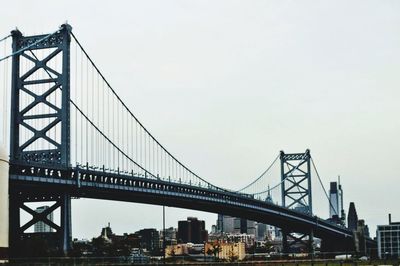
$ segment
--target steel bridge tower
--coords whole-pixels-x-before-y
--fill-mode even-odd
[[[313,215],[312,208],[311,168],[311,159],[310,150],[307,149],[304,153],[299,153],[285,154],[284,151],[280,151],[281,171],[281,186],[282,206],[301,212],[307,215]],[[313,229],[310,230],[309,234],[299,234],[295,232],[290,228],[282,228],[283,240],[283,249],[285,253],[290,252],[291,248],[296,245],[301,245],[306,247],[310,253],[313,253]]]
[[[64,23],[58,31],[52,34],[31,36],[23,36],[19,30],[12,31],[13,44],[12,73],[11,114],[10,163],[10,174],[19,174],[32,171],[30,166],[38,166],[35,171],[47,171],[51,168],[61,172],[71,169],[70,159],[70,34],[72,29],[70,25]],[[32,235],[25,231],[39,221],[43,222],[53,228],[54,233],[46,233],[51,239],[61,254],[66,254],[71,246],[71,196],[61,190],[51,191],[44,186],[14,182],[10,186],[10,248],[11,256],[18,255],[18,249],[23,248],[23,242]],[[26,203],[43,201],[56,202],[40,214],[28,207]],[[55,224],[46,217],[57,208],[60,208],[60,225]],[[21,225],[20,212],[21,208],[32,216],[29,222]],[[54,64],[55,59],[58,58],[58,62]]]

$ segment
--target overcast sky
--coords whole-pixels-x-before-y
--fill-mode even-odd
[[[326,186],[340,174],[344,188],[346,212],[350,201],[355,201],[359,217],[366,220],[374,234],[376,224],[387,223],[387,214],[391,211],[394,220],[400,220],[399,165],[400,101],[400,2],[383,0],[333,1],[131,1],[25,1],[12,0],[3,4],[0,19],[0,38],[17,26],[26,35],[52,32],[67,20],[72,25],[74,32],[113,86],[148,129],[174,154],[193,170],[213,183],[230,188],[239,188],[261,173],[282,149],[288,152],[302,152],[309,147]],[[161,228],[162,207],[139,204],[80,199],[73,201],[73,237],[90,238],[99,234],[102,226],[109,222],[116,233],[133,232],[144,227]],[[193,215],[205,220],[208,228],[215,222],[215,214],[167,208],[167,226],[177,226],[177,220]],[[316,212],[322,216],[327,216],[328,202],[315,197]]]

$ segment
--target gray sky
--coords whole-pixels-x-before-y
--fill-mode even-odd
[[[74,32],[113,86],[139,118],[164,145],[192,169],[213,183],[230,188],[238,188],[256,177],[276,156],[279,151],[300,152],[310,148],[326,186],[340,173],[344,189],[346,210],[350,201],[355,201],[359,217],[364,218],[374,232],[376,224],[387,223],[387,213],[392,212],[394,220],[400,220],[399,199],[399,177],[400,89],[400,1],[230,1],[89,1],[23,1],[13,0],[2,6],[0,21],[0,37],[5,35],[16,26],[27,35],[52,32],[66,20],[73,26]],[[137,204],[82,199],[73,201],[73,237],[91,237],[99,234],[101,227],[110,221],[116,233],[132,232],[144,227],[161,228],[161,207]],[[215,220],[217,215],[186,210],[167,208],[167,226],[177,226],[177,220],[191,215],[206,220],[208,228]],[[315,199],[316,211],[322,216],[327,215],[328,205],[326,201]]]

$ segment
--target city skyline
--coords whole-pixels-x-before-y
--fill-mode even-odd
[[[397,137],[400,126],[395,114],[400,112],[397,102],[400,96],[397,88],[400,82],[395,73],[400,55],[396,12],[400,9],[399,4],[392,2],[377,9],[372,1],[363,2],[364,10],[356,12],[358,5],[348,5],[344,2],[300,5],[290,2],[249,5],[244,2],[217,4],[186,3],[178,1],[173,4],[156,3],[156,8],[150,4],[121,2],[123,7],[120,11],[124,16],[107,15],[110,21],[103,21],[104,12],[113,9],[107,4],[99,4],[90,21],[81,18],[94,2],[82,3],[83,9],[78,9],[78,2],[62,2],[62,15],[74,26],[74,32],[81,37],[118,92],[153,133],[187,164],[215,184],[234,189],[257,177],[282,149],[288,152],[302,152],[309,147],[315,157],[326,188],[340,173],[344,191],[344,208],[347,213],[349,202],[355,202],[359,218],[365,219],[373,235],[377,224],[386,223],[387,212],[398,218],[396,187],[384,184],[396,182],[399,141]],[[162,224],[162,211],[160,206],[84,199],[73,200],[73,236],[83,238],[92,234],[100,224],[111,222],[116,232],[126,231],[131,225],[143,228]],[[4,35],[17,25],[24,33],[53,31],[60,23],[59,15],[27,23],[34,16],[25,11],[19,19],[12,15],[23,2],[16,1],[6,6],[6,16],[0,19],[0,30]],[[179,220],[193,215],[205,221],[209,230],[217,215],[167,207],[167,227]],[[316,213],[327,219],[329,207],[327,201],[317,204]],[[127,62],[122,62],[115,54],[123,45]],[[126,38],[121,44],[115,42],[122,34]],[[371,195],[378,197],[384,208],[377,206],[377,199]],[[149,17],[143,16],[139,10],[145,10]],[[365,31],[364,24],[368,25],[369,31]],[[299,14],[309,14],[306,19]]]

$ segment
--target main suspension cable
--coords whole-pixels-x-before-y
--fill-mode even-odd
[[[261,175],[249,184],[242,188],[242,189],[235,191],[237,192],[241,192],[246,189],[248,188],[258,181],[269,171],[279,158],[280,156],[280,154],[278,154],[278,155],[268,167]]]
[[[25,47],[20,49],[20,50],[14,52],[2,58],[0,58],[0,62],[4,60],[13,56],[18,55],[29,49],[34,46],[43,41],[47,39],[55,34],[60,32],[60,29],[58,29],[58,30],[45,36],[42,38],[41,38],[35,42]]]
[[[311,161],[314,169],[321,185],[323,189],[325,195],[328,200],[329,203],[331,208],[333,209],[337,216],[338,215],[339,215],[335,209],[329,197],[323,184],[317,169],[314,162],[313,158],[311,156]]]
[[[133,117],[136,122],[151,139],[160,146],[163,151],[168,154],[168,156],[176,162],[179,166],[186,170],[189,174],[203,182],[207,184],[208,187],[214,187],[215,189],[226,190],[212,184],[199,176],[192,171],[184,165],[176,158],[157,140],[144,126],[122,100],[115,91],[105,77],[100,71],[99,69],[78,40],[76,36],[71,31],[71,35],[86,56],[89,61],[100,76],[111,91],[115,97],[120,103],[125,110]],[[144,154],[145,158],[148,159],[147,157],[151,155]],[[145,145],[145,148],[148,148],[147,145]]]
[[[10,33],[9,35],[4,37],[0,39],[0,42],[7,40],[8,38],[12,36]]]
[[[291,177],[293,177],[293,172],[300,167],[300,166],[302,162],[301,161],[290,171],[290,175],[288,175],[280,182],[272,187],[267,189],[268,190],[260,191],[262,192],[253,193],[253,195],[258,195],[263,194],[269,192],[278,187],[284,182]]]
[[[78,112],[86,119],[88,123],[90,123],[92,127],[108,141],[119,153],[123,155],[133,163],[146,173],[147,173],[154,177],[154,178],[159,179],[157,176],[151,173],[146,169],[142,167],[142,166],[138,164],[124,152],[112,141],[90,120],[84,113],[75,103],[74,101],[70,99],[71,104],[75,107]]]

